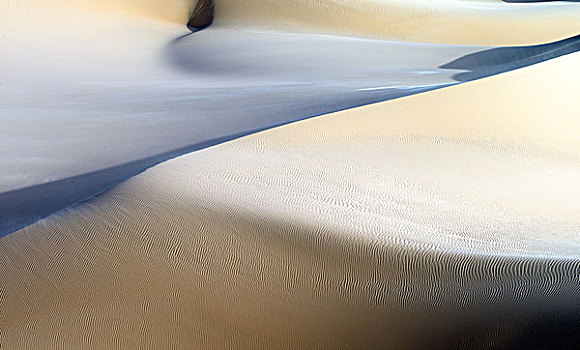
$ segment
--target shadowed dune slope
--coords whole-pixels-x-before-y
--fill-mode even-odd
[[[459,81],[469,81],[504,72],[513,69],[514,58],[517,57],[518,67],[523,67],[535,64],[546,60],[552,58],[580,51],[580,35],[560,41],[541,45],[508,47],[500,47],[481,51],[463,56],[451,62],[444,64],[439,68],[462,70],[466,71],[455,75],[453,78]]]
[[[578,87],[580,54],[572,54],[517,71],[424,94],[345,111],[263,132],[172,160],[155,167],[92,200],[37,223],[0,240],[0,342],[10,348],[68,347],[117,348],[137,347],[238,349],[371,348],[531,348],[575,347],[580,316],[580,218],[577,209],[580,196],[580,142],[577,138],[579,103],[575,96]]]
[[[0,56],[0,66],[4,67],[0,81],[0,157],[2,164],[0,175],[0,237],[103,191],[158,162],[220,140],[227,140],[259,130],[331,112],[426,91],[528,65],[578,50],[578,37],[542,46],[501,48],[397,42],[308,33],[322,28],[308,26],[319,20],[306,18],[304,23],[293,22],[295,11],[275,23],[288,25],[289,32],[280,32],[270,25],[266,30],[256,28],[268,14],[253,11],[256,20],[247,27],[240,26],[247,13],[239,13],[235,2],[217,1],[215,27],[185,37],[187,17],[191,12],[190,29],[203,28],[212,21],[212,3],[208,1],[134,1],[54,0],[42,4],[39,12],[31,12],[34,2],[6,2],[0,13],[0,22],[7,28],[0,40],[5,51]],[[448,42],[456,42],[455,36],[461,34],[448,28],[444,18],[434,13],[433,18],[441,21],[439,28],[448,34]],[[565,22],[557,12],[550,15],[557,28]],[[330,3],[337,8],[359,6],[356,2]],[[442,8],[463,8],[460,2],[443,3]],[[397,2],[377,2],[389,7]],[[410,1],[404,6],[420,6]],[[258,6],[250,0],[248,6]]]

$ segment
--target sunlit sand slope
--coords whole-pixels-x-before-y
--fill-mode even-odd
[[[0,6],[3,10],[0,16],[3,20],[3,26],[13,21],[15,26],[23,23],[53,19],[57,16],[78,15],[91,19],[90,12],[97,12],[96,16],[101,16],[105,13],[116,13],[129,16],[125,18],[139,17],[183,24],[187,21],[198,0],[125,0],[121,1],[113,0],[24,0],[17,1],[2,0]],[[56,30],[60,29],[58,23],[53,23],[50,27]],[[90,10],[84,13],[78,12],[80,10]],[[14,17],[14,14],[22,14],[23,16]],[[47,35],[52,34],[48,31]]]
[[[579,33],[580,6],[571,2],[554,2],[535,4],[525,4],[508,3],[498,0],[439,0],[435,1],[413,0],[328,0],[322,1],[300,0],[287,1],[269,0],[216,0],[216,14],[218,23],[231,23],[241,25],[259,25],[282,28],[292,27],[318,31],[404,40],[446,43],[463,43],[487,45],[499,45],[532,44],[562,39]]]
[[[390,16],[402,16],[396,20],[406,25],[415,21],[406,13],[422,13],[423,2],[291,2],[216,1],[216,24],[189,37],[186,22],[193,30],[210,24],[212,3],[179,0],[165,1],[142,1],[50,0],[36,6],[34,1],[0,1],[1,46],[0,103],[0,236],[13,232],[37,220],[101,192],[160,161],[259,130],[343,109],[405,96],[518,68],[580,49],[580,37],[539,47],[509,47],[500,49],[482,46],[397,42],[351,37],[359,35],[400,38],[399,25],[380,33],[364,33],[349,24],[331,32],[318,17],[323,15],[332,21],[342,18],[380,18],[381,23],[395,23]],[[440,32],[448,43],[479,41],[469,37],[478,31],[456,30],[439,10],[457,12],[458,20],[466,20],[461,11],[472,8],[477,3],[441,2],[429,17],[439,23],[431,28],[418,27],[410,31],[419,40],[432,40],[420,33]],[[555,28],[568,35],[565,16],[575,16],[577,7],[542,11],[538,7],[509,7],[520,14],[530,9],[551,19],[552,24],[541,31],[542,35]],[[495,15],[504,4],[487,2],[488,9],[476,13]],[[507,28],[506,44],[518,43],[517,31]],[[517,24],[524,17],[511,13],[508,23]],[[525,36],[531,43],[540,40],[531,30]],[[404,6],[405,12],[389,11],[392,6]],[[319,32],[343,33],[348,36],[323,35]]]
[[[553,348],[578,343],[577,325],[580,318],[580,215],[580,156],[578,91],[580,54],[573,54],[510,73],[433,92],[333,114],[264,132],[172,160],[153,168],[97,198],[0,239],[0,342],[10,348],[70,347],[125,348],[129,347],[239,349],[274,348],[519,348],[523,346]]]
[[[578,34],[579,6],[572,1],[554,1],[531,4],[527,3],[514,3],[498,0],[446,0],[432,1],[410,0],[329,0],[321,1],[299,0],[286,1],[270,0],[133,0],[125,1],[103,0],[55,0],[45,1],[29,0],[19,1],[1,0],[0,6],[3,25],[8,26],[26,23],[33,26],[36,21],[55,20],[55,16],[66,14],[91,18],[90,13],[78,14],[77,9],[120,14],[128,17],[153,19],[169,22],[185,24],[197,5],[215,3],[215,15],[219,24],[264,26],[305,31],[326,32],[404,40],[492,45],[534,44],[562,39]],[[50,28],[60,30],[54,21]]]

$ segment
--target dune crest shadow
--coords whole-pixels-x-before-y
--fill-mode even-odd
[[[580,34],[574,37],[551,43],[531,46],[503,47],[489,49],[465,55],[439,67],[445,69],[463,70],[468,71],[459,73],[452,77],[459,82],[464,82],[489,76],[528,66],[575,52],[580,51]]]
[[[71,207],[101,194],[132,177],[164,161],[242,137],[301,120],[360,106],[420,93],[441,88],[452,84],[429,86],[400,89],[395,88],[347,97],[343,96],[334,100],[314,106],[303,106],[281,115],[282,117],[265,122],[247,123],[255,127],[235,132],[178,148],[149,157],[136,160],[111,167],[54,181],[0,193],[0,238],[10,234],[60,211]]]

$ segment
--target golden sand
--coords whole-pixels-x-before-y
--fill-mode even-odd
[[[557,2],[527,4],[507,3],[500,0],[439,0],[435,1],[413,0],[327,0],[323,1],[301,0],[288,1],[268,0],[216,0],[217,23],[230,23],[240,25],[258,25],[277,28],[300,28],[304,31],[313,31],[373,37],[407,41],[482,45],[528,45],[559,40],[579,34],[578,21],[580,17],[580,8],[571,3]]]
[[[521,336],[535,320],[576,311],[580,257],[578,202],[580,191],[580,153],[576,136],[580,103],[577,98],[579,53],[520,70],[442,90],[332,114],[264,132],[175,159],[151,169],[99,197],[0,239],[0,343],[9,348],[171,348],[236,349],[373,348],[490,348]]]
[[[529,45],[560,40],[578,34],[579,7],[567,2],[552,2],[529,4],[507,3],[500,0],[440,0],[436,1],[408,0],[328,0],[322,1],[300,0],[287,1],[271,0],[216,0],[216,24],[224,26],[252,26],[294,31],[340,34],[406,41],[483,45]],[[95,11],[126,15],[126,18],[151,19],[184,25],[197,0],[147,0],[143,1],[87,0],[10,1],[4,0],[0,7],[0,20],[9,28],[15,25],[24,35],[29,26],[36,26],[38,21],[49,23],[43,27],[50,32],[63,30],[57,23],[66,24],[61,22],[64,15],[78,16],[88,24],[94,23]],[[111,40],[119,39],[110,35]],[[104,20],[101,16],[97,23]]]

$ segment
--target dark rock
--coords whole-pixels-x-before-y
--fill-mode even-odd
[[[198,0],[193,10],[189,21],[187,25],[190,30],[194,31],[198,31],[203,29],[211,25],[213,21],[214,15],[214,10],[215,6],[213,0]]]

